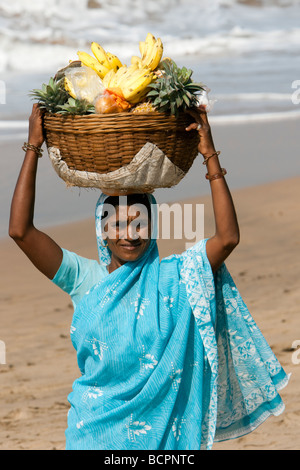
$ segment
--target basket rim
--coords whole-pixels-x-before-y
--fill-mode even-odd
[[[97,132],[133,132],[143,132],[146,130],[154,130],[166,132],[175,131],[173,132],[182,131],[192,122],[191,116],[187,113],[180,113],[178,117],[159,112],[141,113],[130,113],[126,112],[122,113],[106,114],[74,115],[62,115],[58,113],[51,113],[47,112],[44,116],[44,126],[46,130],[60,130],[66,133],[73,132],[80,133]]]

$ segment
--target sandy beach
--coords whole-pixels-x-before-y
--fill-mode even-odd
[[[11,199],[24,155],[21,148],[28,135],[28,120],[33,103],[29,95],[30,90],[39,88],[71,60],[78,60],[76,50],[90,52],[91,41],[95,41],[129,65],[132,55],[139,54],[139,44],[149,32],[162,39],[165,57],[171,57],[178,65],[193,69],[193,81],[206,83],[213,104],[209,117],[216,149],[221,151],[220,163],[227,171],[226,179],[231,190],[237,211],[241,234],[240,244],[225,263],[253,317],[287,373],[291,375],[289,384],[281,393],[286,409],[280,416],[270,418],[255,431],[238,439],[215,444],[213,450],[300,450],[300,314],[300,273],[299,250],[300,176],[299,151],[300,88],[298,58],[300,51],[299,0],[270,0],[266,1],[232,0],[226,2],[161,0],[157,3],[117,0],[42,0],[34,2],[0,0],[1,77],[0,82],[0,153],[2,157],[0,178],[0,450],[64,450],[69,404],[67,400],[74,381],[80,374],[70,336],[73,308],[71,299],[39,272],[7,235]],[[84,257],[98,259],[93,214],[99,191],[68,187],[54,172],[45,146],[44,158],[39,160],[36,190],[35,225],[50,235],[59,245]],[[157,202],[205,204],[205,238],[214,235],[214,217],[205,168],[199,158],[177,187],[157,190]],[[161,258],[184,251],[188,240],[158,240]]]
[[[1,265],[0,270],[1,281],[0,308],[1,320],[0,339],[6,344],[6,365],[0,365],[0,450],[35,450],[64,449],[64,432],[66,427],[68,407],[67,396],[71,392],[72,383],[78,376],[75,352],[68,337],[73,310],[69,297],[36,270],[12,241],[7,238],[0,242]],[[213,449],[236,450],[284,450],[295,450],[300,448],[300,408],[299,404],[300,366],[292,363],[292,343],[300,337],[300,321],[299,310],[300,294],[298,281],[300,277],[299,247],[300,176],[278,182],[232,191],[241,227],[241,243],[228,260],[227,265],[241,293],[253,316],[287,373],[292,373],[289,385],[281,393],[287,409],[281,416],[271,418],[254,432],[239,439],[216,444]],[[97,258],[93,219],[47,229],[47,233],[62,246],[83,256]],[[164,241],[160,239],[159,244],[161,258],[184,250],[185,240]],[[214,227],[210,197],[206,196],[199,201],[205,204],[205,236],[212,236]],[[199,203],[197,199],[183,201]]]

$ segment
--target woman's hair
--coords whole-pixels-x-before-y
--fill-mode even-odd
[[[101,218],[102,222],[108,215],[108,211],[105,208],[106,205],[115,207],[115,209],[121,205],[125,205],[130,206],[137,204],[143,205],[146,209],[149,220],[151,221],[151,204],[149,198],[146,194],[132,194],[125,196],[110,196],[106,199],[104,205],[104,209]]]

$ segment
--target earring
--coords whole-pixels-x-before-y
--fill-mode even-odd
[[[107,246],[107,242],[105,243],[103,239],[101,239],[100,244],[103,248],[106,248]]]

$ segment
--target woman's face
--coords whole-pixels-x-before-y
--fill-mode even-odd
[[[120,266],[126,262],[138,260],[145,252],[149,246],[151,239],[151,224],[146,207],[141,204],[135,204],[128,206],[124,205],[118,206],[110,213],[105,221],[103,236],[103,240],[106,240],[108,248],[112,251],[112,264],[116,264]]]

